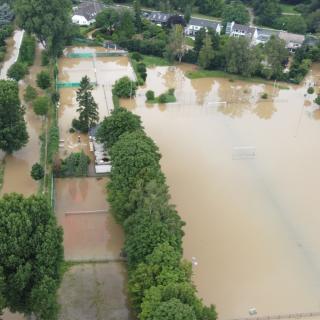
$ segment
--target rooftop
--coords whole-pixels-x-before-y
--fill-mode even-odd
[[[89,21],[95,18],[98,13],[104,9],[104,5],[99,2],[83,2],[79,4],[79,6],[74,9],[74,15],[77,15],[85,17],[88,21]]]
[[[303,35],[290,33],[285,31],[280,31],[279,34],[279,38],[284,40],[287,43],[294,43],[303,44],[304,40],[305,40],[305,36]]]
[[[210,20],[195,18],[191,18],[188,24],[190,25],[199,26],[205,28],[210,28],[214,30],[216,29],[219,24],[219,22],[214,21]]]

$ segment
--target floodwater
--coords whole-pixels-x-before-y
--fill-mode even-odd
[[[25,89],[29,84],[36,88],[36,75],[41,69],[41,50],[39,46],[36,51],[36,56],[34,65],[29,68],[29,73],[24,80],[19,82],[19,93],[21,102],[26,108],[25,118],[27,126],[27,130],[29,135],[29,141],[26,146],[11,155],[6,155],[4,159],[5,161],[4,182],[1,194],[12,192],[16,192],[21,193],[27,196],[36,192],[39,184],[31,178],[30,174],[32,165],[40,160],[40,142],[39,137],[43,123],[42,119],[34,113],[32,107],[24,102],[23,99]]]
[[[7,77],[7,72],[11,65],[16,62],[16,61],[18,57],[21,44],[24,32],[23,30],[15,30],[13,36],[7,39],[6,44],[7,42],[7,50],[6,55],[4,60],[0,65],[0,79],[6,79]]]
[[[123,244],[123,233],[119,225],[116,224],[109,210],[109,206],[106,200],[106,188],[107,178],[98,179],[94,178],[70,178],[68,179],[56,179],[56,211],[59,223],[64,227],[64,238],[65,258],[68,260],[119,260],[121,251]]]
[[[184,72],[194,67],[184,65],[175,68],[161,67],[149,69],[146,85],[139,89],[135,101],[123,100],[123,104],[141,116],[147,132],[157,143],[163,156],[161,164],[167,178],[172,198],[181,216],[186,222],[184,244],[184,255],[189,261],[194,256],[199,265],[194,266],[194,282],[200,295],[207,304],[216,304],[220,319],[247,317],[249,308],[256,308],[258,316],[320,311],[320,275],[319,196],[320,174],[318,168],[320,160],[320,110],[313,102],[316,95],[306,95],[308,84],[316,82],[318,92],[320,83],[320,66],[315,64],[305,83],[299,86],[289,86],[288,90],[279,90],[277,86],[236,81],[232,82],[227,79],[202,79],[190,80],[184,76]],[[176,89],[177,103],[165,105],[146,105],[144,95],[147,90],[153,90],[158,95],[172,87]],[[269,94],[267,99],[261,99],[262,92]]]
[[[98,47],[72,47],[65,49],[65,57],[63,57],[59,60],[59,81],[64,82],[80,82],[82,78],[87,75],[91,81],[98,84],[93,91],[93,96],[99,107],[99,115],[101,120],[111,112],[113,106],[111,89],[116,80],[124,76],[128,76],[134,80],[134,73],[127,57],[108,57],[86,58],[70,58],[66,57],[67,53],[93,53],[107,51],[106,49]],[[60,91],[60,101],[59,118],[60,136],[63,146],[60,153],[65,156],[71,152],[78,151],[83,149],[88,153],[88,142],[87,135],[80,134],[80,144],[78,140],[78,133],[70,133],[71,123],[74,118],[78,118],[76,96],[77,88],[62,88]]]

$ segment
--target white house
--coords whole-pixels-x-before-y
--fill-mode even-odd
[[[205,28],[207,32],[209,28],[210,29],[211,29],[215,31],[215,32],[219,34],[221,33],[222,27],[220,23],[211,20],[195,18],[191,18],[186,28],[185,29],[185,34],[192,37],[200,30],[200,29]]]
[[[79,4],[79,6],[74,8],[73,11],[72,22],[81,26],[87,26],[95,22],[95,19],[98,13],[104,9],[104,6],[99,2],[83,2]]]
[[[279,31],[275,30],[261,28],[257,28],[257,36],[253,38],[252,42],[253,42],[254,45],[262,44],[266,44],[270,39],[273,34],[275,37],[279,36]]]
[[[226,30],[226,34],[233,37],[246,37],[252,41],[258,37],[258,35],[257,28],[252,27],[244,25],[236,24],[234,21],[232,22],[227,23]]]

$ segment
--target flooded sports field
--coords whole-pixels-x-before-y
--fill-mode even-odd
[[[206,303],[215,303],[220,319],[247,317],[249,308],[255,308],[259,316],[320,311],[320,232],[319,197],[320,175],[318,164],[320,160],[320,110],[313,102],[316,96],[307,94],[308,85],[318,83],[315,90],[319,91],[320,79],[320,65],[315,65],[303,85],[279,89],[277,84],[266,85],[223,79],[189,79],[184,75],[193,66],[183,65],[179,67],[160,67],[149,69],[145,87],[139,89],[135,101],[121,101],[130,109],[141,116],[147,132],[157,143],[163,156],[161,164],[166,175],[173,201],[185,222],[184,255],[189,261],[193,257],[198,263],[194,268],[194,281],[200,295]],[[172,87],[176,89],[177,103],[165,105],[146,105],[144,96],[147,90],[153,90],[158,95]],[[263,93],[267,93],[266,99],[261,98]]]

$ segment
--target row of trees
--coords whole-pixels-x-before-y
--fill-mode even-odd
[[[170,202],[170,195],[159,163],[161,156],[157,146],[145,133],[141,124],[141,118],[123,108],[119,107],[114,109],[110,117],[104,119],[98,131],[97,137],[100,142],[107,146],[111,156],[112,164],[111,180],[108,185],[108,198],[115,218],[124,228],[126,237],[124,251],[127,256],[129,276],[129,289],[133,308],[141,320],[169,320],[174,319],[215,320],[217,316],[214,306],[206,307],[196,295],[196,290],[191,281],[191,263],[182,260],[182,242],[184,221],[182,221],[175,208]]]

